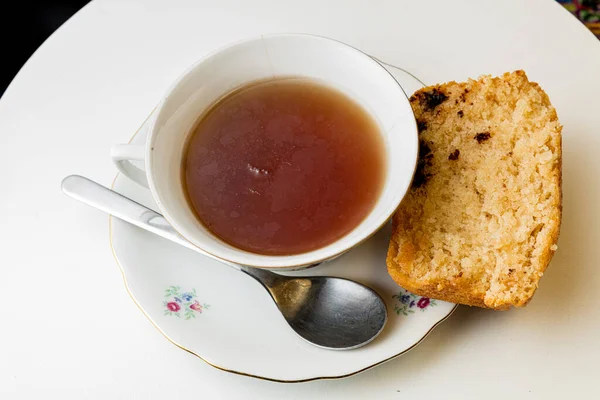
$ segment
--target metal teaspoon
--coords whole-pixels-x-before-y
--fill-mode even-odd
[[[134,225],[163,237],[241,271],[252,277],[262,285],[269,293],[290,327],[301,337],[312,344],[326,349],[341,350],[358,348],[368,343],[380,334],[387,321],[387,312],[385,303],[375,291],[357,282],[342,278],[318,276],[310,277],[293,277],[281,275],[262,269],[227,263],[193,245],[176,232],[162,215],[124,196],[82,176],[72,175],[64,179],[61,186],[64,193],[73,198]]]

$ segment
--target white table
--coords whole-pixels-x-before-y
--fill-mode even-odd
[[[0,100],[0,317],[0,399],[82,399],[254,398],[259,399],[300,398],[488,398],[597,398],[600,349],[600,173],[600,42],[553,0],[373,1],[276,0],[164,1],[105,0],[92,2],[64,25],[32,56]],[[222,372],[170,344],[145,318],[128,296],[110,251],[106,216],[66,198],[60,191],[60,180],[76,172],[108,185],[116,174],[107,154],[111,145],[129,139],[169,85],[188,65],[207,52],[235,40],[265,32],[309,32],[340,39],[410,71],[428,83],[462,79],[522,68],[548,92],[564,125],[564,219],[558,251],[532,303],[525,309],[498,312],[462,307],[410,354],[349,379],[298,384],[277,384]]]

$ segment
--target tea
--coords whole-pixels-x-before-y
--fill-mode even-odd
[[[360,105],[339,91],[312,80],[291,78],[257,82],[241,88],[220,100],[200,119],[191,132],[185,152],[182,181],[190,204],[201,223],[225,242],[239,249],[266,255],[291,255],[310,251],[328,245],[352,231],[371,211],[378,199],[385,179],[385,149],[378,125]]]

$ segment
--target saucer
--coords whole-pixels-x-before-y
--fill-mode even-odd
[[[401,355],[415,347],[440,323],[450,316],[458,305],[414,295],[397,286],[387,273],[385,260],[391,228],[389,224],[364,243],[332,261],[315,268],[285,274],[298,276],[319,275],[337,276],[359,281],[376,290],[386,302],[388,310],[388,322],[382,334],[369,344],[356,350],[335,351],[318,348],[307,343],[292,331],[265,290],[257,282],[238,271],[120,220],[110,217],[109,231],[112,250],[123,275],[127,291],[143,313],[168,340],[214,367],[228,372],[280,382],[296,382],[347,377],[371,368]],[[112,189],[158,211],[149,191],[118,173]],[[382,62],[409,95],[424,85],[419,80],[405,71]],[[148,130],[149,117],[131,139],[131,143],[144,143]]]

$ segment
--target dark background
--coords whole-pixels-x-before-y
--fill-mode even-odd
[[[90,0],[58,0],[36,1],[13,0],[8,7],[3,6],[0,12],[0,37],[2,41],[0,63],[0,97],[21,67],[46,38],[68,19],[86,4]]]

